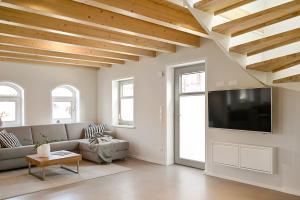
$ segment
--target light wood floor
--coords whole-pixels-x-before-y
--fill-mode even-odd
[[[15,198],[14,200],[62,200],[77,200],[81,199],[86,200],[135,200],[296,200],[300,200],[300,197],[290,195],[274,191],[216,178],[203,175],[202,171],[195,169],[176,165],[167,167],[137,160],[129,159],[130,160],[117,162],[115,163],[132,168],[132,171],[108,176],[73,184],[34,193]]]

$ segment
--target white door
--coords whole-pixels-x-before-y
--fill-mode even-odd
[[[175,163],[197,168],[204,169],[205,163],[205,71],[204,64],[199,64],[195,65],[175,69],[175,92],[174,90],[175,98]]]

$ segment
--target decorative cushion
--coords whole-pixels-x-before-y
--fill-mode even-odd
[[[2,130],[1,129],[0,134],[5,131],[6,130]],[[1,141],[0,143],[0,150],[2,148]]]
[[[17,138],[13,133],[7,133],[7,131],[6,130],[2,130],[1,132],[0,130],[0,143],[3,148],[11,148],[18,147],[22,146],[18,139]]]
[[[96,134],[99,133],[103,133],[105,129],[105,124],[101,124],[97,125],[90,124],[88,128],[84,128],[84,135],[86,139],[90,138],[95,137]]]
[[[93,127],[96,131],[98,133],[103,133],[106,127],[106,125],[104,124],[98,124],[100,125],[94,124],[90,124],[89,127]]]

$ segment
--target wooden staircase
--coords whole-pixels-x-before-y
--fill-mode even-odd
[[[210,38],[214,40],[218,45],[226,54],[230,58],[235,61],[249,73],[258,80],[268,86],[280,86],[288,88],[290,87],[285,83],[300,82],[300,44],[298,43],[300,39],[300,25],[299,21],[300,9],[300,0],[281,1],[284,2],[268,8],[260,7],[261,10],[251,12],[245,16],[245,7],[250,5],[253,11],[254,4],[258,2],[254,0],[202,0],[196,3],[192,0],[184,0],[187,7],[197,20],[204,28],[208,33]],[[238,16],[234,19],[224,19],[224,23],[214,25],[214,20],[221,17],[227,12],[243,13],[243,16]],[[269,34],[264,33],[265,28],[271,28],[275,29],[284,23],[289,24],[289,30],[282,29],[273,31]],[[293,45],[291,52],[283,50],[279,48],[286,48],[290,50],[288,45]],[[249,36],[259,33],[261,33],[259,39]],[[295,89],[300,91],[300,83],[298,87],[293,86],[291,89]],[[299,20],[295,24],[293,20]]]
[[[260,53],[282,46],[296,42],[300,40],[300,28],[298,28],[293,30],[274,35],[260,39],[234,46],[229,49],[232,53],[233,52],[245,55],[250,56]]]

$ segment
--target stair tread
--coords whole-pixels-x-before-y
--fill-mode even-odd
[[[213,27],[213,31],[223,34],[234,36],[237,36],[245,33],[250,32],[269,25],[295,17],[300,15],[300,0],[293,0],[293,1],[276,6],[247,16],[218,25]]]
[[[273,82],[274,84],[283,83],[298,82],[300,82],[300,74],[295,74],[297,75],[294,75],[286,77],[279,79],[274,80]]]
[[[249,56],[253,55],[272,49],[289,44],[296,42],[300,40],[300,28],[296,29],[277,34],[267,37],[249,42],[239,45],[230,48],[230,51],[233,52],[246,55]]]
[[[254,1],[256,0],[228,0],[224,1],[216,0],[202,0],[194,4],[194,7],[205,12],[208,12],[213,13],[216,15],[217,15],[230,10],[241,6],[249,3]]]
[[[290,67],[294,66],[300,63],[300,52],[296,53],[295,53],[283,56],[268,60],[256,63],[249,65],[247,65],[247,69],[250,69],[265,72],[274,72],[289,68]]]

